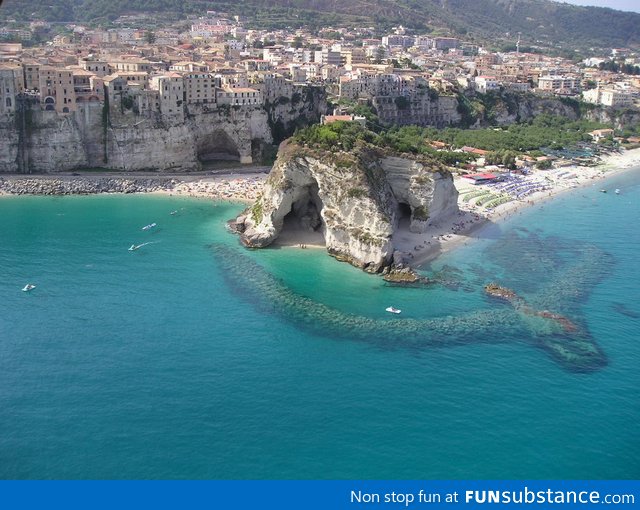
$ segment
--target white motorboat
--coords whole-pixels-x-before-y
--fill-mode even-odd
[[[401,310],[390,306],[391,307],[387,307],[386,310],[388,312],[396,314],[400,314],[401,312]]]
[[[25,285],[22,290],[24,292],[28,292],[36,288],[36,286],[32,284],[28,283],[30,284]]]
[[[620,194],[620,189],[615,189],[615,194]]]
[[[157,226],[156,222],[149,224],[143,227],[142,226],[142,230],[149,230]]]

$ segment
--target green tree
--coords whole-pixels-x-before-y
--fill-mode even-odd
[[[516,153],[512,151],[505,151],[502,156],[502,158],[501,163],[507,168],[511,169],[515,169],[516,167]]]
[[[381,64],[385,57],[386,53],[386,52],[383,46],[378,46],[374,60],[375,65],[376,64]]]

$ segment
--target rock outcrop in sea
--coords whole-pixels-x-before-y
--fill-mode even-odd
[[[275,164],[266,183],[263,195],[235,221],[244,246],[255,248],[269,246],[286,228],[299,229],[322,233],[328,253],[341,260],[346,261],[369,272],[379,272],[390,265],[402,263],[402,254],[394,244],[392,234],[402,227],[416,233],[424,232],[428,225],[458,212],[458,194],[449,171],[441,164],[423,156],[399,154],[360,142],[351,151],[332,151],[309,147],[289,140],[282,144]]]

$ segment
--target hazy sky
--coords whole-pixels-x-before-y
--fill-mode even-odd
[[[596,6],[613,8],[618,10],[640,12],[640,0],[562,0],[566,3],[579,5]]]

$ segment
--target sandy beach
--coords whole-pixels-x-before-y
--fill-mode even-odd
[[[493,186],[489,185],[474,185],[471,181],[460,176],[454,176],[454,183],[460,194],[458,202],[460,211],[457,215],[432,223],[425,233],[413,233],[404,228],[394,233],[393,242],[396,249],[404,253],[409,265],[416,267],[431,261],[443,253],[482,237],[484,228],[520,214],[523,209],[539,204],[569,190],[593,185],[608,177],[640,166],[640,148],[604,156],[597,166],[581,166],[573,165],[547,170],[534,170],[526,176],[514,176],[513,180]],[[277,245],[282,246],[313,248],[324,247],[322,236],[304,231],[288,228],[283,236],[277,240]],[[503,196],[506,202],[494,207],[487,207],[492,201],[499,202]],[[513,186],[516,190],[505,190],[498,186]],[[471,194],[480,195],[474,198],[468,198]],[[519,188],[526,190],[518,195]]]
[[[406,261],[413,266],[419,266],[460,245],[482,237],[483,227],[511,218],[521,213],[524,208],[539,204],[569,190],[594,185],[607,177],[640,166],[640,148],[604,156],[597,166],[564,166],[547,170],[533,170],[526,176],[515,175],[505,182],[477,185],[460,176],[454,176],[454,183],[460,194],[458,202],[460,210],[458,214],[447,219],[434,222],[424,233],[411,233],[405,228],[394,233],[393,243],[396,249],[404,253]],[[268,168],[254,167],[236,173],[207,175],[162,175],[157,177],[171,180],[169,184],[150,192],[164,195],[194,197],[250,203],[254,201],[262,191],[267,175]],[[278,241],[276,245],[303,248],[324,247],[324,240],[320,234],[289,228]],[[114,179],[153,178],[146,174],[109,174],[104,175],[66,174],[60,175],[38,176],[38,179],[63,181],[77,179]],[[15,182],[21,179],[33,179],[33,176],[16,175],[2,177],[5,183]],[[0,185],[0,195],[8,194]]]
[[[598,184],[603,190],[607,187],[598,182],[611,176],[640,166],[640,148],[604,156],[597,166],[581,166],[573,165],[547,170],[534,170],[526,176],[516,176],[511,181],[489,185],[475,185],[468,179],[458,176],[453,179],[460,194],[458,202],[460,210],[458,215],[431,226],[426,233],[418,234],[401,232],[394,237],[397,248],[409,254],[410,265],[417,266],[423,264],[456,247],[482,237],[482,230],[489,225],[511,218],[521,213],[524,208],[534,206],[570,190]],[[502,197],[508,202],[490,208],[491,203],[500,202]],[[608,193],[614,193],[614,189],[608,189]]]
[[[250,173],[219,175],[191,180],[181,179],[172,189],[166,190],[161,190],[154,193],[178,196],[199,197],[250,203],[257,199],[263,188],[267,175],[266,173],[261,172],[257,173]]]

